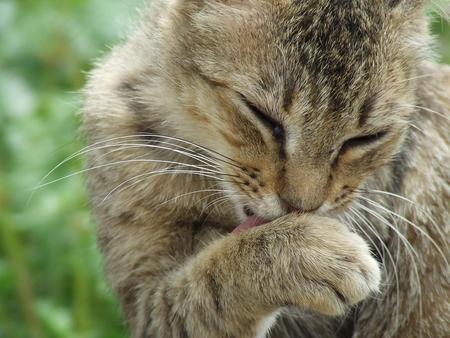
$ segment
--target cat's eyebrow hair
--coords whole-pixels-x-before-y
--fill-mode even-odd
[[[274,126],[280,125],[280,122],[275,119],[266,113],[266,111],[262,109],[251,100],[241,93],[239,93],[239,95],[244,102],[251,110],[263,123],[265,125],[270,128]]]
[[[288,81],[286,85],[285,86],[283,101],[283,108],[285,112],[289,112],[292,105],[295,94],[296,85],[295,81]]]
[[[140,90],[141,92],[140,86],[142,86],[142,82],[136,79],[128,79],[120,84],[118,88],[119,97],[123,100],[127,107],[138,119],[142,119],[148,112],[148,107],[144,104],[139,101]]]
[[[378,96],[374,94],[367,97],[364,102],[360,109],[359,114],[358,127],[363,127],[366,123],[370,115],[370,114],[373,110]]]
[[[196,74],[200,77],[205,81],[209,83],[214,86],[220,87],[228,89],[232,89],[224,82],[220,81],[213,79],[212,79],[203,73],[200,69],[196,68]]]

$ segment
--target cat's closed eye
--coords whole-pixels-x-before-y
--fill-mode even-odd
[[[264,125],[269,129],[270,129],[275,139],[280,143],[284,143],[285,135],[285,131],[283,125],[279,122],[274,119],[264,112],[258,107],[244,96],[241,94],[240,96],[247,106],[252,112],[262,123]]]
[[[374,144],[387,136],[388,132],[389,131],[385,130],[373,134],[365,135],[351,138],[345,141],[342,145],[339,151],[341,155],[350,149],[369,145]]]
[[[333,160],[333,165],[336,165],[339,158],[340,157],[352,149],[356,149],[368,146],[375,145],[380,141],[384,139],[389,134],[389,130],[384,130],[376,133],[354,137],[348,139],[336,150],[334,159]]]

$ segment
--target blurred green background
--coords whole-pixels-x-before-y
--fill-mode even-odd
[[[83,147],[83,143],[78,134],[81,96],[79,92],[84,85],[86,73],[92,66],[92,62],[125,34],[140,0],[117,1],[99,0],[0,0],[0,338],[76,337],[97,338],[125,337],[126,333],[118,306],[105,281],[94,237],[95,228],[90,217],[82,175],[77,175],[42,188],[30,199],[30,189],[36,186],[44,175],[65,158]],[[438,49],[443,62],[450,63],[450,30],[448,21],[436,14],[433,20],[433,29],[437,35]],[[83,159],[78,158],[57,169],[48,180],[57,179],[83,169]],[[443,1],[441,7],[448,7],[448,1]]]

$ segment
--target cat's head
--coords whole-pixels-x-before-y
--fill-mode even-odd
[[[162,24],[163,46],[166,39],[165,68],[178,104],[167,120],[175,126],[179,136],[214,150],[223,155],[214,156],[224,183],[241,215],[254,213],[269,220],[293,210],[310,211],[338,210],[352,201],[353,191],[397,154],[408,128],[408,119],[414,100],[413,96],[417,65],[423,54],[427,30],[422,13],[422,2],[409,0],[351,1],[308,0],[194,1],[181,1],[172,2],[169,18],[175,25]]]

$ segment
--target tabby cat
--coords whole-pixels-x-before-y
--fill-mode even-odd
[[[104,256],[110,282],[121,302],[133,337],[179,338],[330,337],[450,337],[450,270],[449,266],[450,154],[449,148],[450,68],[433,63],[424,0],[153,0],[145,7],[140,23],[124,43],[114,48],[92,73],[87,87],[83,118],[89,146],[82,152],[88,154],[89,190],[98,228],[98,242]]]

